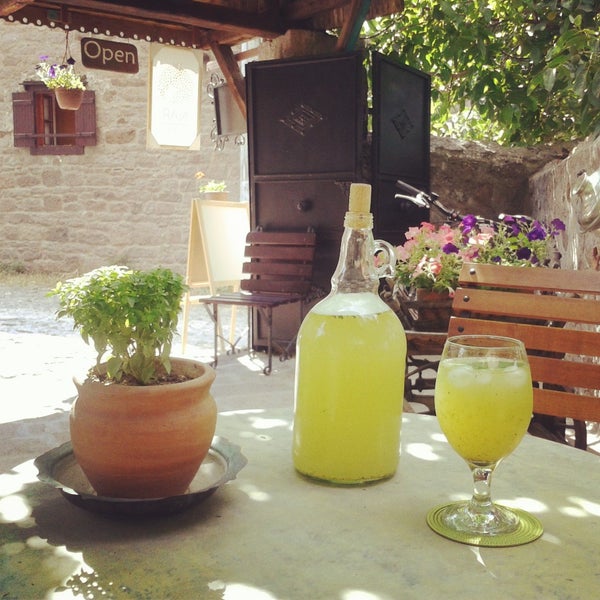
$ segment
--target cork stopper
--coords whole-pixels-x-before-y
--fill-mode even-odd
[[[349,204],[349,212],[358,213],[370,213],[371,195],[371,185],[362,183],[352,183],[350,187]]]
[[[352,183],[350,187],[349,202],[348,211],[345,216],[344,225],[351,228],[356,229],[368,228],[372,227],[373,221],[372,214],[370,213],[371,195],[371,185],[362,183]]]

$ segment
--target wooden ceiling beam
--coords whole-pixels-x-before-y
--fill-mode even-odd
[[[293,2],[289,2],[283,7],[282,12],[285,19],[289,21],[299,21],[312,18],[315,14],[332,10],[342,7],[349,4],[349,0],[305,0],[301,2],[297,1]]]
[[[29,4],[33,3],[33,0],[0,0],[0,16],[7,16],[22,9]]]
[[[348,16],[341,30],[336,46],[336,50],[343,51],[350,51],[354,50],[357,44],[361,28],[371,4],[371,0],[352,0]]]
[[[63,0],[46,2],[42,0],[37,2],[30,1],[20,8],[26,10],[27,4],[48,10],[60,11],[66,9],[66,14],[77,14],[86,15],[89,20],[96,18],[100,23],[103,18],[123,19],[144,25],[169,26],[179,26],[186,29],[198,28],[244,35],[250,37],[264,37],[268,39],[282,34],[286,30],[277,11],[258,13],[226,8],[221,6],[187,0],[167,4],[154,0],[149,1],[124,0],[120,2],[113,2],[105,0]],[[0,0],[0,2],[15,2],[18,0]]]
[[[245,81],[231,47],[222,45],[214,41],[211,45],[211,49],[219,67],[230,89],[233,98],[240,109],[245,120],[247,116],[245,86]]]

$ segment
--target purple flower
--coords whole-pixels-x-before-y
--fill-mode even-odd
[[[477,224],[477,219],[474,215],[470,214],[464,217],[461,222],[461,228],[464,234],[468,234]]]
[[[518,259],[523,260],[529,260],[532,255],[531,249],[530,249],[526,247],[522,247],[517,250],[516,255]],[[533,259],[532,262],[534,262]]]
[[[544,240],[546,237],[546,232],[542,225],[539,221],[534,221],[531,230],[527,234],[527,238],[531,241],[540,240]]]
[[[454,244],[450,242],[449,242],[442,247],[442,251],[446,254],[450,254],[457,253],[459,252],[459,248]]]
[[[50,66],[50,67],[48,72],[50,77],[52,78],[56,77],[56,74],[55,65]]]
[[[566,229],[566,227],[563,221],[557,218],[556,218],[551,221],[552,231],[552,235],[556,236],[560,233],[559,232],[567,230]]]
[[[519,225],[516,219],[511,215],[503,215],[502,222],[507,226],[511,236],[515,236],[515,237],[519,234],[521,230]]]

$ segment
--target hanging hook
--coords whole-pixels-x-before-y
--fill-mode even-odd
[[[70,52],[69,41],[69,36],[70,30],[65,30],[65,49],[62,64],[65,65],[74,65],[76,61],[72,57]]]

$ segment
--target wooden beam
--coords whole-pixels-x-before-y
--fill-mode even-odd
[[[336,45],[336,50],[342,51],[343,50],[350,51],[355,49],[359,36],[361,28],[370,7],[371,0],[352,0],[348,16],[344,24]]]
[[[124,0],[120,2],[112,2],[105,0],[53,0],[41,3],[47,8],[52,8],[56,10],[67,9],[69,13],[85,15],[90,19],[96,19],[101,30],[103,18],[119,18],[140,23],[161,26],[178,26],[190,29],[194,28],[211,29],[227,32],[238,33],[255,37],[264,37],[268,39],[285,33],[286,28],[282,24],[280,16],[277,12],[249,12],[206,3],[201,3],[190,0],[181,0],[176,3],[169,3],[167,7],[164,2],[157,0],[142,1],[138,0]],[[0,0],[6,2],[16,2],[19,0]],[[35,1],[26,3],[35,6]]]
[[[211,44],[211,49],[227,83],[234,99],[240,110],[242,115],[246,120],[247,116],[245,86],[245,81],[231,47],[222,45],[213,41]]]
[[[282,9],[282,13],[286,20],[292,21],[296,21],[308,19],[321,12],[325,12],[343,7],[349,4],[351,0],[305,0],[301,2],[288,2]]]
[[[31,4],[34,0],[0,0],[0,16],[2,17],[7,16],[11,14],[20,10],[29,4]]]

